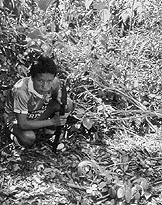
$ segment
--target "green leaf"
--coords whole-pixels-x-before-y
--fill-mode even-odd
[[[132,10],[129,8],[128,8],[122,12],[120,16],[122,19],[123,23],[126,23],[127,20],[130,16],[131,18]]]
[[[50,175],[50,179],[51,177],[52,179],[56,177],[56,173],[54,172],[53,171]]]
[[[91,194],[93,191],[94,190],[90,187],[91,188],[87,188],[86,192],[87,194]]]
[[[38,0],[38,6],[41,10],[46,11],[49,6],[54,0]]]
[[[15,171],[20,170],[20,169],[19,165],[15,164],[13,167],[14,172]]]
[[[124,186],[122,187],[120,187],[117,191],[117,197],[119,198],[123,198],[125,194],[125,190]]]
[[[143,41],[145,42],[141,42],[140,41],[141,45],[138,51],[138,55],[139,57],[142,51],[145,47],[145,45],[149,42],[147,41]]]
[[[0,166],[0,172],[4,170],[3,169],[1,165]]]
[[[136,192],[134,196],[135,200],[139,201],[139,200],[141,196],[139,192]]]
[[[61,143],[57,146],[57,150],[61,150],[66,147],[65,146],[63,143]]]
[[[101,2],[95,2],[94,7],[94,8],[98,10],[99,13],[101,10],[106,8],[106,4],[107,3],[103,2],[99,1]]]
[[[3,5],[3,0],[0,0],[0,6],[2,9]]]
[[[100,12],[100,16],[103,22],[105,23],[110,20],[111,14],[109,10],[108,9],[104,9]]]
[[[88,130],[92,128],[93,122],[92,120],[86,117],[84,117],[83,122],[84,128],[85,126]]]
[[[100,190],[101,189],[102,189],[107,186],[107,183],[105,182],[101,182],[101,184],[100,182],[98,186]]]
[[[91,161],[86,160],[81,162],[78,164],[78,172],[79,176],[86,174],[85,173],[85,167],[88,167],[86,166],[91,167],[92,166]]]
[[[99,112],[103,111],[103,105],[99,105],[97,108],[97,112]]]
[[[92,4],[93,0],[85,0],[85,5],[86,9],[89,9],[90,5]]]
[[[25,0],[21,0],[22,4],[25,5],[26,4]]]
[[[142,3],[140,2],[135,2],[133,6],[133,10],[137,9],[138,7],[142,7]]]
[[[111,183],[113,179],[113,177],[112,176],[107,174],[106,177],[107,183],[110,184],[111,184]]]
[[[112,176],[109,171],[103,171],[102,174],[102,176],[104,176],[107,183],[108,184],[110,184],[113,178],[112,177]]]
[[[52,22],[51,25],[51,32],[55,32],[56,26],[54,22]]]
[[[6,73],[2,73],[1,75],[0,73],[0,81],[4,79],[6,76],[7,78],[7,74]]]
[[[28,71],[28,70],[25,66],[21,65],[20,67],[20,64],[17,68],[17,70],[20,76],[25,77],[27,77]]]
[[[161,95],[157,95],[155,98],[158,100],[161,100],[162,98],[162,96]]]
[[[129,159],[128,155],[125,155],[121,157],[121,162],[124,163],[120,165],[122,170],[125,172],[128,170],[129,164],[125,164],[129,161]]]
[[[114,199],[116,198],[116,193],[117,195],[115,188],[113,186],[109,188],[108,192],[111,198]]]
[[[52,171],[52,169],[50,168],[45,168],[43,172],[46,173],[48,173]]]
[[[83,116],[85,114],[85,110],[81,108],[76,108],[75,111],[76,109],[77,116]]]
[[[103,57],[99,57],[101,58],[99,59],[102,64],[102,65],[107,66],[108,64],[107,60]]]
[[[41,29],[36,29],[34,30],[26,36],[30,37],[32,39],[39,39],[44,40],[44,39],[40,30]]]
[[[143,178],[141,178],[141,185],[145,191],[146,190],[147,190],[149,186],[149,183],[148,185],[147,179]]]
[[[130,203],[132,195],[131,191],[131,187],[130,186],[126,186],[125,190],[126,188],[125,193],[125,199],[127,203]]]
[[[153,195],[147,192],[145,192],[144,195],[147,200]]]
[[[44,190],[45,193],[51,193],[49,192],[53,191],[53,187],[51,186]]]
[[[103,40],[101,39],[100,41],[102,45],[106,48],[107,46],[107,40],[106,42],[103,38]]]

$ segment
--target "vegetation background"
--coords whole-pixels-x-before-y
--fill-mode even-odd
[[[0,110],[1,114],[0,121],[1,132],[0,141],[0,154],[1,158],[0,173],[0,203],[4,205],[37,204],[72,204],[82,205],[97,204],[110,205],[139,204],[147,204],[151,205],[162,204],[161,186],[162,160],[161,152],[162,148],[161,131],[162,111],[161,113],[162,89],[161,79],[162,59],[162,2],[158,0],[0,0]],[[59,66],[59,78],[66,80],[69,95],[76,103],[76,108],[73,115],[79,119],[78,123],[68,127],[68,134],[61,139],[67,146],[56,158],[47,146],[30,150],[19,150],[9,141],[7,131],[4,124],[3,113],[7,92],[18,79],[28,75],[30,65],[37,58],[40,53],[52,57]]]

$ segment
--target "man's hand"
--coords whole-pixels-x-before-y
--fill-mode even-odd
[[[63,115],[65,116],[55,115],[52,119],[51,117],[51,121],[52,121],[54,126],[61,126],[65,125],[65,124],[67,120],[67,116]]]

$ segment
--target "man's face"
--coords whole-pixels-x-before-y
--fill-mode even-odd
[[[33,78],[32,77],[33,82],[33,86],[36,91],[40,94],[42,95],[48,93],[50,90],[52,86],[52,81],[53,81],[55,76],[54,74],[46,73],[39,73],[41,74],[37,74],[37,76]]]

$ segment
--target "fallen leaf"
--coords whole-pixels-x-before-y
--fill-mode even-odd
[[[85,126],[88,130],[92,128],[93,122],[92,120],[86,117],[83,118],[83,122],[84,128]]]
[[[117,191],[117,197],[119,198],[123,198],[125,194],[125,190],[124,186],[122,187],[120,187]]]

